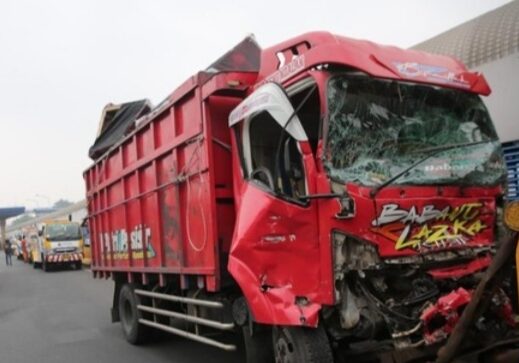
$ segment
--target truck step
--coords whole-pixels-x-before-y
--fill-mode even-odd
[[[180,336],[189,339],[212,346],[227,351],[234,351],[238,348],[233,344],[227,344],[202,336],[176,328],[145,319],[139,319],[139,323]]]
[[[174,295],[152,292],[140,289],[136,289],[134,293],[140,296],[144,296],[153,298],[166,300],[168,301],[179,302],[191,305],[201,306],[211,308],[222,308],[224,307],[223,303],[215,301],[206,300],[190,298]]]
[[[137,307],[139,310],[151,313],[175,318],[193,323],[202,325],[216,329],[226,331],[233,330],[235,326],[234,323],[223,323],[215,320],[211,320],[194,316],[176,312],[142,305],[138,305]]]
[[[223,331],[229,331],[234,329],[234,323],[224,323],[216,320],[212,320],[178,312],[140,304],[137,307],[138,310],[156,315],[160,315],[185,321],[195,324],[196,330],[194,333],[168,325],[160,323],[154,320],[149,320],[143,318],[139,319],[139,323],[177,335],[228,351],[232,351],[236,350],[236,346],[232,344],[226,344],[199,334],[198,325],[200,325]],[[192,298],[174,295],[160,293],[139,289],[134,290],[136,295],[156,299],[182,303],[199,307],[221,309],[225,307],[222,302]]]

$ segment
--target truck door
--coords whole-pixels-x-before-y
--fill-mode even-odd
[[[315,172],[315,163],[309,141],[300,120],[282,88],[272,82],[261,87],[238,106],[230,115],[230,124],[234,129],[236,146],[239,151],[239,172],[243,181],[235,189],[237,204],[237,217],[228,266],[230,272],[241,287],[256,322],[283,325],[316,325],[320,305],[316,302],[320,279],[317,204],[305,198],[313,189],[313,176]]]

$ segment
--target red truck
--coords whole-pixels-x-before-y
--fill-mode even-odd
[[[501,242],[508,237],[502,222],[506,174],[497,133],[480,97],[491,92],[482,74],[469,72],[460,62],[448,57],[382,45],[314,31],[263,50],[249,37],[205,70],[191,77],[155,108],[143,101],[105,108],[99,135],[89,153],[96,162],[84,172],[92,247],[93,276],[115,280],[112,320],[121,322],[125,338],[136,345],[147,338],[152,327],[230,351],[237,345],[207,331],[241,332],[247,362],[406,362],[433,360],[471,301]],[[511,266],[493,287],[492,296],[459,345],[455,355],[470,362],[515,344],[516,282]]]

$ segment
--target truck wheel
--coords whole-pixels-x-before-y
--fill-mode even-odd
[[[275,362],[280,363],[333,363],[333,356],[329,342],[323,327],[314,328],[292,327],[275,327],[273,330],[273,339]]]
[[[274,363],[274,357],[272,341],[272,332],[270,328],[260,326],[255,324],[253,328],[253,334],[251,334],[250,327],[247,325],[242,327],[243,342],[245,351],[246,363]]]
[[[125,284],[121,289],[119,295],[118,304],[121,324],[124,336],[129,343],[136,345],[144,343],[146,337],[149,336],[150,328],[139,323],[140,314],[137,308],[138,303],[138,299],[134,292],[134,284]]]

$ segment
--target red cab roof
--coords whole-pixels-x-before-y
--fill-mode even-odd
[[[471,72],[459,61],[451,57],[426,53],[421,51],[401,49],[397,47],[380,45],[366,40],[359,40],[336,35],[326,32],[310,32],[261,51],[261,59],[258,83],[269,81],[283,82],[304,70],[323,64],[331,64],[342,65],[354,68],[376,77],[423,83],[466,90],[475,93],[486,95],[490,94],[490,89],[484,77],[480,73]]]

